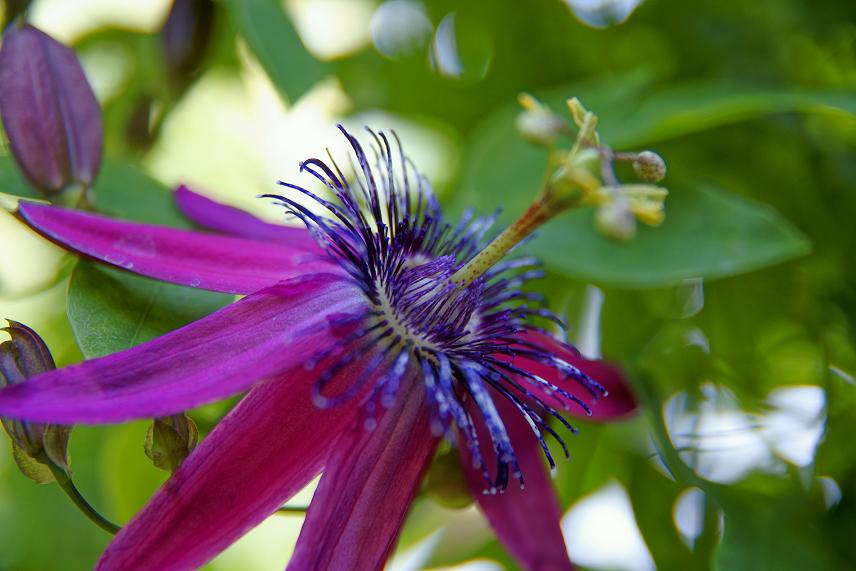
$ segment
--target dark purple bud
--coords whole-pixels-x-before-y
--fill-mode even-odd
[[[48,467],[49,462],[69,474],[67,450],[71,427],[27,422],[15,419],[1,418],[2,424],[12,441],[13,456],[21,471],[28,477],[39,483],[47,483],[54,480],[52,472]],[[10,335],[11,339],[0,344],[0,388],[23,383],[30,377],[55,368],[54,361],[45,343],[32,329],[18,322],[8,320],[8,326],[1,329]]]
[[[173,473],[195,447],[198,441],[198,430],[194,421],[184,414],[154,419],[147,433],[144,449],[146,454],[157,468]]]
[[[101,163],[103,139],[101,111],[79,61],[73,51],[31,25],[10,28],[4,36],[0,57],[0,112],[13,154],[24,175],[32,185],[46,194],[55,194],[72,185],[90,187],[95,178]]]
[[[146,94],[141,94],[138,98],[129,117],[126,129],[126,135],[128,140],[135,148],[143,150],[148,149],[154,141],[154,133],[152,132],[150,119],[153,105],[155,102],[153,98]]]
[[[5,13],[4,15],[5,19],[3,25],[4,28],[16,18],[27,10],[32,1],[33,0],[5,0]]]
[[[161,32],[161,40],[168,71],[172,82],[180,89],[184,87],[189,77],[197,70],[208,48],[214,21],[214,3],[210,0],[174,0],[171,9]]]

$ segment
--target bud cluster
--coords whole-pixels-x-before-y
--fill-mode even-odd
[[[666,176],[666,162],[652,150],[635,153],[616,153],[601,142],[597,130],[598,118],[575,98],[568,100],[567,105],[577,130],[570,150],[558,148],[557,142],[562,135],[570,135],[573,131],[565,121],[546,106],[528,94],[523,94],[519,98],[523,111],[519,114],[516,125],[519,133],[528,140],[547,147],[550,153],[547,182],[533,205],[545,220],[564,210],[586,206],[594,206],[596,226],[601,233],[616,240],[629,240],[635,235],[637,221],[654,226],[660,224],[664,218],[664,200],[669,191],[656,185]],[[629,162],[641,183],[621,184],[614,173],[614,162]]]
[[[463,288],[481,276],[538,227],[565,210],[590,206],[596,209],[596,227],[605,236],[618,240],[627,240],[635,236],[637,220],[650,225],[659,225],[664,219],[663,203],[668,192],[663,188],[649,184],[620,184],[612,166],[615,160],[631,161],[638,177],[645,182],[657,182],[665,176],[665,162],[652,151],[617,154],[601,143],[597,130],[598,118],[575,98],[566,101],[577,131],[570,150],[560,149],[556,144],[559,136],[571,134],[571,128],[547,107],[528,94],[523,94],[518,98],[523,110],[517,118],[516,126],[521,136],[533,142],[547,147],[549,151],[548,169],[544,187],[529,207],[518,219],[452,275],[450,280]]]

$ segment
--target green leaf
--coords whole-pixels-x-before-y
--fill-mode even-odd
[[[622,115],[602,116],[600,131],[606,141],[617,148],[641,146],[767,115],[790,112],[819,113],[856,113],[856,97],[852,92],[783,90],[765,89],[730,84],[718,81],[701,81],[676,86],[656,92],[635,105],[631,101]]]
[[[307,51],[294,27],[283,11],[280,0],[226,0],[226,4],[238,26],[239,31],[282,96],[287,101],[293,102],[298,99],[327,74],[326,66],[315,58]]]
[[[84,356],[90,359],[126,349],[178,328],[215,311],[227,303],[231,296],[164,283],[102,267],[86,262],[80,262],[72,274],[68,294],[68,314],[75,336]]]
[[[726,513],[723,538],[714,556],[714,570],[742,569],[788,571],[842,569],[847,568],[836,561],[823,536],[819,531],[821,520],[824,516],[822,502],[817,494],[808,495],[801,491],[776,497],[731,488],[717,492],[717,500]]]
[[[174,203],[171,191],[166,187],[146,174],[138,168],[120,160],[108,159],[104,163],[100,174],[94,186],[95,204],[98,211],[111,216],[147,223],[189,228],[191,224],[181,215]]]
[[[853,413],[856,408],[856,390],[851,375],[846,371],[855,363],[850,361],[856,352],[856,346],[851,339],[845,337],[838,339],[828,339],[827,345],[840,343],[842,352],[836,347],[831,347],[831,352],[835,359],[829,368],[826,382],[827,418],[824,437],[818,448],[816,456],[817,472],[845,482],[849,479],[851,488],[856,489],[856,479],[851,476],[856,465],[856,447],[852,446],[853,434],[856,434],[856,417]],[[830,338],[830,332],[837,337],[845,333],[833,324],[824,334]],[[846,362],[838,361],[850,357]],[[856,527],[856,518],[852,523]],[[849,355],[843,354],[845,350]]]
[[[689,135],[722,126],[775,114],[794,112],[825,114],[856,114],[856,95],[851,91],[818,91],[760,88],[748,85],[738,85],[716,80],[688,82],[658,89],[652,88],[651,73],[638,72],[633,74],[609,75],[596,79],[564,85],[535,94],[555,111],[567,116],[566,99],[576,96],[599,117],[598,129],[604,141],[617,150],[624,150]],[[513,119],[520,108],[515,101],[509,101],[491,113],[485,123],[504,122],[509,136],[513,133]],[[489,129],[484,123],[480,128],[483,133]]]
[[[810,244],[790,223],[767,205],[711,188],[674,179],[666,181],[671,193],[666,202],[667,221],[659,228],[641,227],[636,239],[623,245],[601,236],[595,229],[588,210],[563,215],[541,229],[529,248],[547,262],[551,270],[572,277],[623,288],[646,288],[672,285],[690,277],[722,278],[760,269],[807,253]],[[587,84],[582,90],[569,86],[544,97],[558,110],[564,97],[582,92],[589,94],[587,104],[602,116],[604,140],[610,144],[642,144],[764,114],[790,110],[838,109],[849,112],[856,110],[856,98],[833,93],[825,94],[760,92],[746,89],[726,92],[687,87],[662,92],[634,106],[640,89],[628,90],[624,98]],[[523,141],[514,131],[515,106],[509,104],[491,114],[473,136],[457,205],[473,206],[485,213],[502,206],[501,223],[508,223],[528,206],[540,187],[546,162],[546,152]]]
[[[589,211],[576,212],[563,216],[545,227],[530,249],[556,271],[575,277],[617,287],[642,288],[672,285],[688,278],[722,278],[760,269],[807,253],[810,248],[808,241],[788,222],[769,206],[733,194],[700,187],[675,188],[667,202],[667,219],[657,228],[641,227],[635,239],[627,244],[617,243],[599,234],[596,230]]]
[[[683,490],[678,484],[656,470],[648,458],[637,458],[629,478],[627,489],[633,509],[635,520],[656,564],[658,569],[704,569],[702,557],[696,560],[693,553],[681,539],[674,523],[673,514],[674,505]]]
[[[717,570],[737,569],[782,570],[816,569],[820,570],[846,568],[838,564],[828,539],[821,530],[826,515],[819,487],[815,482],[807,485],[806,474],[791,470],[785,476],[756,473],[737,485],[731,486],[721,485],[702,479],[685,464],[670,440],[660,404],[664,401],[644,374],[636,378],[637,397],[648,410],[653,423],[652,427],[657,449],[675,480],[685,486],[696,486],[703,490],[710,501],[706,506],[706,511],[714,504],[724,512],[724,533],[721,541],[713,551],[713,568]],[[707,531],[709,521],[707,512],[701,548],[704,552],[714,544]],[[649,533],[645,540],[653,541]]]
[[[689,278],[722,278],[760,269],[807,253],[811,247],[801,233],[771,207],[737,195],[702,187],[674,186],[666,203],[666,221],[658,228],[640,227],[637,237],[629,243],[617,243],[599,234],[593,224],[591,211],[578,211],[562,215],[542,228],[527,249],[542,258],[551,270],[568,276],[619,288],[646,288],[669,286]],[[490,211],[500,202],[507,212],[522,212],[535,193],[543,166],[541,154],[523,146],[515,153],[509,140],[510,135],[497,144],[502,151],[475,160],[481,176],[471,178],[479,182],[470,185],[471,204],[482,211]],[[507,189],[504,194],[495,189]]]

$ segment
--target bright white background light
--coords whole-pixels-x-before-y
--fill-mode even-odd
[[[619,569],[623,571],[651,571],[655,569],[653,560],[643,540],[636,524],[629,498],[623,487],[615,481],[577,502],[563,518],[561,524],[571,558],[578,564],[597,569]]]

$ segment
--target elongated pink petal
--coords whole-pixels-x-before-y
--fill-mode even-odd
[[[435,449],[438,439],[431,434],[423,384],[413,377],[405,380],[392,408],[385,413],[373,431],[367,431],[358,417],[338,444],[328,464],[311,504],[293,556],[288,566],[289,571],[350,570],[368,571],[381,569],[394,546],[408,509]]]
[[[474,498],[501,541],[523,568],[529,571],[561,571],[573,569],[568,556],[560,525],[561,509],[546,466],[543,455],[530,426],[516,408],[504,398],[497,396],[494,400],[507,430],[525,479],[525,488],[521,489],[517,481],[512,480],[504,494],[485,494],[486,484],[481,470],[474,467],[472,458],[466,445],[462,442],[459,448],[467,481]],[[488,467],[496,464],[495,452],[487,446],[482,446],[482,452]],[[480,425],[478,429],[480,442],[489,442],[488,432]]]
[[[283,376],[255,387],[201,443],[147,505],[115,538],[104,554],[98,566],[100,571],[185,571],[201,566],[271,514],[312,479],[320,470],[342,429],[350,425],[356,407],[343,406],[325,410],[318,409],[311,401],[310,388],[315,379],[299,366]],[[352,369],[345,369],[341,376],[347,379],[359,373]]]
[[[362,302],[358,290],[335,275],[317,274],[298,278],[258,292],[182,328],[126,351],[37,375],[26,382],[0,391],[0,416],[60,424],[121,422],[129,419],[166,416],[234,394],[247,388],[257,381],[276,376],[314,355],[335,339],[325,320],[330,313],[356,311]],[[300,331],[311,325],[320,325],[317,333],[301,335]]]
[[[268,241],[282,242],[296,249],[303,249],[309,252],[323,253],[305,227],[291,227],[267,223],[244,211],[219,203],[191,190],[187,186],[181,185],[174,192],[175,201],[184,215],[201,226],[227,234]]]
[[[247,294],[294,276],[321,271],[337,271],[336,266],[319,255],[285,245],[122,221],[94,214],[45,205],[22,202],[18,212],[31,227],[62,246],[123,269],[164,281],[221,292]]]
[[[552,405],[558,399],[564,402],[566,413],[594,421],[605,422],[619,420],[635,413],[637,409],[637,402],[623,373],[617,366],[607,361],[587,359],[571,347],[545,334],[531,330],[521,334],[521,338],[545,349],[558,358],[574,366],[600,384],[608,391],[608,396],[600,398],[595,397],[581,385],[556,368],[522,356],[516,356],[510,361],[513,365],[532,374],[539,376],[573,395],[589,405],[592,411],[592,417],[587,416],[581,407],[555,392],[544,396],[545,403]],[[532,384],[521,379],[521,384],[531,388]]]

